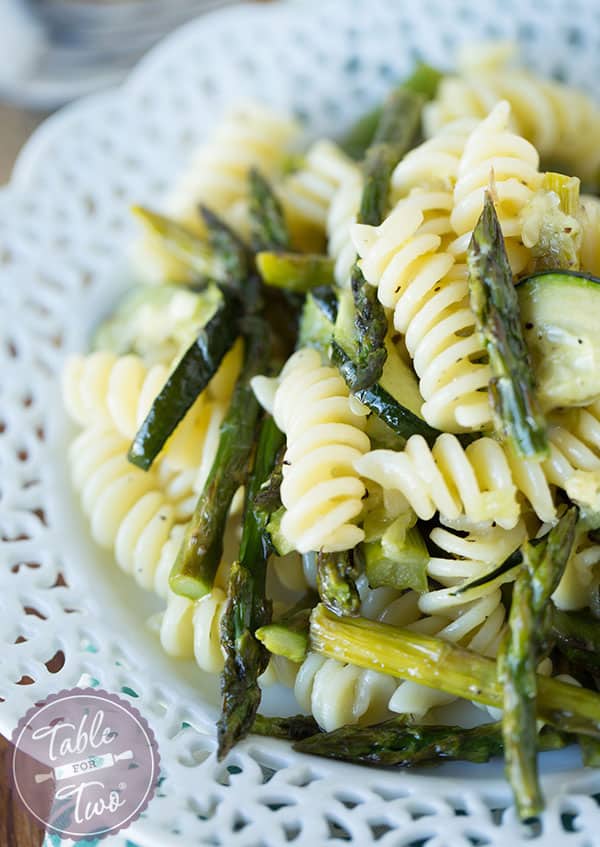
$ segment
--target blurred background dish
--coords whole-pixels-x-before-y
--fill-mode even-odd
[[[146,51],[163,36],[187,20],[207,11],[230,4],[232,0],[105,0],[2,0],[0,7],[0,99],[38,109],[51,109],[84,94],[116,84]]]

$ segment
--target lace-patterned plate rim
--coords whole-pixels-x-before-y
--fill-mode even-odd
[[[418,53],[439,64],[449,64],[456,42],[468,31],[473,37],[518,36],[525,42],[556,39],[555,30],[565,31],[555,49],[533,56],[542,72],[559,71],[561,61],[578,84],[597,78],[599,22],[592,3],[574,3],[567,11],[555,0],[520,7],[508,0],[501,7],[514,16],[496,16],[498,2],[461,2],[451,9],[437,0],[401,11],[380,0],[329,0],[316,9],[294,4],[229,9],[187,25],[150,53],[122,88],[78,102],[50,119],[31,140],[18,161],[11,186],[0,194],[0,270],[11,284],[0,293],[8,311],[0,360],[10,368],[3,392],[13,405],[7,430],[0,433],[0,447],[5,464],[6,568],[0,570],[1,637],[3,643],[0,727],[8,732],[28,705],[49,691],[78,684],[83,674],[95,675],[103,686],[133,698],[155,728],[165,767],[165,780],[146,816],[131,829],[131,839],[140,845],[192,844],[257,845],[351,843],[447,847],[481,844],[523,843],[524,833],[514,816],[499,762],[489,766],[448,765],[425,772],[382,772],[296,755],[287,744],[269,739],[248,738],[224,764],[216,764],[210,727],[215,707],[199,701],[196,675],[175,670],[150,639],[137,631],[143,610],[132,620],[122,617],[135,590],[122,574],[107,570],[108,557],[95,550],[82,526],[76,543],[72,540],[78,520],[73,494],[68,496],[63,457],[69,431],[56,406],[55,377],[66,350],[82,349],[93,322],[90,313],[105,307],[121,284],[122,255],[132,230],[125,211],[133,199],[145,202],[169,181],[177,160],[194,146],[235,94],[251,94],[281,108],[292,106],[315,132],[338,129],[384,92],[392,78],[406,71]],[[596,773],[577,768],[576,755],[557,753],[542,758],[548,805],[537,839],[537,844],[592,846],[600,818],[592,795],[600,791]],[[566,34],[578,9],[589,25],[587,60],[569,64]],[[257,27],[270,32],[259,57],[251,57]],[[191,82],[202,51],[216,64]],[[405,34],[406,51],[397,50],[397,32]],[[336,112],[339,90],[350,92]],[[105,607],[121,591],[121,606]],[[136,158],[128,158],[127,148],[135,147]],[[193,126],[205,112],[211,119]],[[430,19],[440,21],[432,33]]]

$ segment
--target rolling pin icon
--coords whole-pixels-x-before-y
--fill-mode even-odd
[[[56,781],[60,781],[92,772],[113,767],[119,761],[129,760],[133,758],[133,750],[127,750],[119,754],[106,754],[99,756],[91,756],[77,762],[57,767],[48,772],[35,774],[35,780],[36,784],[40,784],[52,779]]]

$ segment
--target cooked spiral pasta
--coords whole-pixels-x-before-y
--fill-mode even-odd
[[[442,430],[456,432],[480,427],[490,422],[491,412],[486,389],[491,375],[469,302],[468,279],[465,266],[455,264],[455,258],[443,248],[451,232],[450,219],[454,199],[449,191],[414,191],[406,198],[400,200],[393,211],[378,228],[355,224],[351,233],[361,259],[361,267],[368,282],[377,286],[379,299],[386,307],[394,309],[393,319],[395,329],[404,334],[407,348],[420,381],[420,391],[425,401],[420,411],[428,423]]]
[[[297,673],[294,689],[295,696],[301,708],[312,714],[323,729],[329,732],[341,726],[361,722],[368,724],[377,722],[385,718],[388,711],[387,704],[396,687],[396,681],[389,676],[373,671],[364,670],[354,665],[341,663],[334,659],[328,659],[317,653],[309,653]]]
[[[304,349],[295,353],[284,366],[274,401],[274,419],[286,436],[287,447],[284,459],[281,499],[286,511],[281,522],[281,532],[297,551],[302,553],[314,550],[336,551],[350,549],[362,540],[365,533],[352,522],[361,512],[365,488],[352,464],[369,449],[369,440],[364,431],[365,419],[352,411],[348,391],[343,380],[336,369],[322,365],[320,355],[313,349]]]
[[[505,101],[500,101],[468,137],[458,168],[458,177],[454,189],[454,207],[451,217],[451,224],[458,237],[448,248],[457,257],[465,255],[474,228],[483,208],[484,193],[492,181],[496,199],[496,208],[505,240],[506,247],[513,273],[517,274],[524,270],[530,258],[529,252],[522,243],[520,213],[541,185],[542,177],[539,171],[539,154],[529,142],[509,130],[510,105]]]
[[[213,134],[194,154],[189,164],[164,202],[166,213],[193,226],[199,227],[197,204],[203,202],[216,212],[226,215],[228,208],[247,194],[248,186],[247,177],[249,169],[255,166],[268,176],[276,174],[281,167],[293,144],[299,137],[299,128],[295,121],[284,115],[277,114],[265,106],[250,102],[236,108],[226,115]]]
[[[248,171],[255,166],[268,177],[276,176],[300,135],[299,128],[295,121],[284,115],[280,115],[257,103],[249,102],[234,109],[224,117],[212,135],[195,151],[189,164],[179,176],[174,187],[165,198],[161,211],[203,234],[203,224],[198,211],[198,203],[204,203],[221,216],[232,226],[244,230],[247,226],[247,213]],[[193,276],[186,265],[166,250],[160,240],[150,235],[145,235],[133,247],[133,261],[147,281],[158,282],[170,279],[189,281]]]
[[[411,150],[399,163],[394,170],[391,181],[392,197],[394,201],[404,197],[414,188],[437,191],[452,191],[456,182],[459,164],[468,136],[477,124],[476,120],[467,118],[444,126],[430,138]]]
[[[334,278],[338,286],[345,288],[349,287],[351,269],[356,258],[356,251],[350,233],[351,226],[355,223],[360,206],[362,191],[362,180],[359,173],[353,174],[341,183],[330,204],[327,220],[328,254],[334,261]]]
[[[591,537],[589,532],[584,528],[580,527],[577,531],[573,549],[560,582],[552,597],[554,604],[560,609],[568,611],[578,610],[590,605],[590,598],[592,587],[598,584],[598,577],[595,573],[596,566],[600,563],[600,544]]]
[[[66,408],[73,419],[84,427],[98,421],[112,424],[123,437],[131,440],[148,412],[155,397],[163,387],[169,372],[166,366],[159,363],[148,368],[140,357],[133,355],[119,356],[102,351],[83,356],[74,356],[69,359],[63,373],[63,395]],[[199,396],[166,444],[162,454],[168,457],[170,466],[177,470],[197,469],[205,457],[207,443],[215,440],[210,438],[220,426],[239,366],[239,348],[235,347],[228,353],[208,389]]]
[[[384,719],[388,713],[387,705],[398,684],[395,679],[387,675],[330,659],[310,652],[300,667],[295,680],[294,693],[301,708],[312,714],[323,729],[330,731],[346,724],[362,723],[369,724]],[[405,601],[397,599],[397,592],[386,588],[369,591],[364,575],[357,584],[362,597],[361,615],[376,620],[387,620],[392,613],[392,607],[399,602],[402,606]]]
[[[550,456],[544,465],[547,477],[550,482],[562,488],[572,500],[595,511],[600,511],[600,399],[589,406],[555,413],[551,417],[549,430]]]
[[[89,516],[92,536],[100,546],[114,550],[116,561],[123,570],[133,575],[139,584],[147,588],[153,588],[156,569],[171,529],[178,518],[176,505],[163,492],[158,472],[152,469],[146,473],[129,463],[126,458],[128,443],[120,434],[102,424],[97,424],[83,431],[72,443],[69,453],[69,459],[74,487],[80,494],[83,510]]]
[[[438,510],[444,522],[461,520],[473,527],[489,525],[494,522],[504,529],[512,529],[518,522],[521,510],[517,497],[518,491],[522,494],[542,521],[553,521],[556,516],[550,488],[541,464],[515,457],[492,438],[482,437],[463,448],[455,435],[442,433],[431,448],[422,436],[414,435],[409,438],[403,451],[375,450],[357,459],[353,465],[361,475],[378,483],[384,488],[401,491],[420,519],[429,520]]]
[[[161,644],[168,654],[183,658],[194,658],[201,670],[212,673],[218,673],[223,669],[224,655],[220,637],[220,625],[225,606],[226,596],[222,589],[215,586],[210,592],[198,600],[192,601],[169,591],[166,609],[161,622],[160,635]]]
[[[486,45],[474,56],[465,57],[458,75],[446,76],[440,84],[435,100],[424,108],[424,125],[427,136],[437,134],[442,126],[459,118],[483,118],[501,99],[510,102],[513,115],[512,123],[517,132],[535,145],[541,156],[561,162],[568,172],[575,172],[584,179],[595,180],[600,162],[600,154],[596,141],[600,128],[600,109],[592,100],[580,91],[556,82],[540,79],[524,70],[507,67],[506,62],[513,50]]]
[[[326,139],[315,141],[306,153],[301,167],[281,181],[278,191],[291,231],[311,226],[324,234],[326,226],[329,209],[334,196],[339,187],[358,178],[360,173],[356,164],[333,142]]]

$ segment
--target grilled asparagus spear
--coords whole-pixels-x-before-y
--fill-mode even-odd
[[[380,104],[361,117],[347,132],[340,142],[342,149],[354,159],[361,160],[364,156],[366,151],[372,142],[381,119],[382,108]],[[421,95],[428,100],[434,97],[440,80],[442,76],[436,69],[424,64],[420,64],[409,78],[400,86],[400,90],[408,90]]]
[[[176,593],[196,600],[211,590],[214,578],[223,551],[223,533],[231,502],[237,489],[246,482],[260,408],[250,385],[250,379],[267,370],[269,351],[268,328],[261,318],[246,318],[245,349],[244,364],[234,391],[229,409],[222,425],[216,456],[186,531],[183,542],[170,575],[170,587]]]
[[[324,553],[322,551],[317,554],[317,566],[316,570],[317,586],[320,598],[327,608],[339,615],[358,615],[360,610],[360,598],[355,582],[357,574],[352,551],[344,551],[337,553]]]
[[[301,752],[362,764],[405,767],[441,760],[459,760],[482,763],[503,752],[502,728],[500,723],[491,723],[468,729],[455,726],[417,725],[407,724],[405,716],[399,716],[373,726],[346,726],[331,732],[305,737],[294,744],[294,749]],[[551,750],[563,748],[572,740],[568,735],[546,727],[536,738],[537,750]]]
[[[516,805],[522,820],[537,816],[544,806],[537,771],[537,735],[536,712],[537,683],[536,668],[545,636],[544,627],[545,612],[563,573],[573,545],[578,510],[572,507],[548,534],[544,542],[534,547],[526,543],[522,548],[523,564],[514,585],[507,634],[501,646],[498,659],[498,675],[504,689],[502,726],[507,777],[512,787]]]
[[[471,308],[475,315],[478,328],[488,353],[493,376],[489,388],[497,431],[521,457],[541,459],[547,455],[548,447],[545,419],[535,397],[533,372],[527,348],[523,338],[519,316],[519,306],[500,226],[490,194],[486,192],[483,211],[473,233],[467,256]]]
[[[258,735],[293,741],[297,741],[315,734],[319,732],[319,727],[313,717],[302,715],[297,715],[289,717],[269,717],[257,714],[254,721],[251,731]]]
[[[133,206],[131,210],[152,235],[160,239],[166,250],[176,258],[181,261],[196,274],[202,278],[206,277],[215,280],[221,280],[225,278],[225,270],[221,261],[221,257],[211,249],[208,243],[187,227],[171,218],[141,206]]]
[[[227,602],[221,623],[221,642],[225,652],[225,661],[221,684],[223,699],[221,715],[218,724],[218,755],[221,759],[233,746],[250,731],[260,702],[258,678],[268,665],[269,653],[255,636],[257,629],[269,623],[271,615],[271,604],[266,595],[266,571],[269,552],[264,536],[265,519],[254,508],[255,498],[263,482],[268,478],[283,442],[283,435],[270,417],[265,419],[261,427],[253,468],[248,482],[239,559],[232,567],[229,578]]]
[[[253,249],[257,252],[264,250],[285,250],[290,248],[289,236],[282,207],[278,200],[269,183],[259,170],[252,168],[249,173],[250,221],[250,242]]]
[[[496,707],[502,707],[503,701],[502,685],[497,676],[496,663],[473,652],[433,637],[360,618],[336,617],[321,604],[313,612],[310,629],[310,649],[329,657],[404,679],[409,679],[453,695]],[[568,733],[580,733],[600,739],[600,694],[573,686],[551,678],[538,677],[537,714],[547,723]]]

